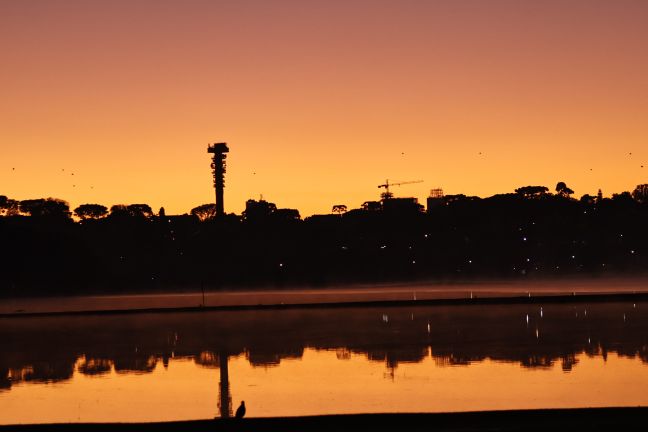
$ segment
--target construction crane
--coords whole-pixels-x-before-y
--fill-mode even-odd
[[[403,182],[391,183],[387,179],[384,184],[378,185],[378,188],[383,188],[386,190],[385,191],[381,193],[381,197],[383,200],[393,198],[393,193],[388,189],[392,186],[399,186],[409,184],[422,183],[423,181],[424,180],[405,181]]]

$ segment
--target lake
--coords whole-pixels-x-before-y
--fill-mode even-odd
[[[583,303],[585,302],[536,304],[318,308],[275,310],[218,311],[69,316],[13,317],[0,319],[0,424],[60,422],[136,422],[210,418],[229,415],[244,399],[249,417],[290,416],[338,413],[431,412],[565,407],[648,406],[648,302]]]

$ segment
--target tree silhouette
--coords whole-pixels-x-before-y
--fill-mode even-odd
[[[133,204],[127,205],[119,204],[117,205],[113,205],[110,209],[110,217],[115,218],[124,218],[128,217],[143,218],[151,218],[154,214],[152,209],[149,205],[145,204]]]
[[[74,212],[75,215],[83,220],[90,219],[98,219],[104,217],[108,214],[108,210],[105,206],[97,204],[82,204],[75,209]]]
[[[567,198],[571,197],[569,196],[575,192],[567,186],[566,183],[561,181],[562,182],[558,182],[555,189],[558,194],[563,197]]]
[[[110,211],[110,217],[127,217],[130,215],[126,205],[120,204],[115,205],[111,206]]]
[[[40,199],[22,200],[19,205],[20,212],[36,217],[63,217],[68,218],[70,217],[69,204],[65,201],[54,198],[49,198],[45,199],[41,198]]]
[[[246,202],[246,210],[242,213],[243,219],[250,222],[261,221],[266,219],[277,210],[276,204],[263,200],[256,201],[251,199]]]
[[[19,214],[19,201],[11,199],[6,196],[2,195],[0,197],[0,216],[13,216]]]
[[[580,202],[587,205],[592,205],[596,202],[596,198],[595,197],[588,194],[584,194],[580,199]]]
[[[341,215],[347,211],[347,206],[345,205],[334,205],[332,208],[332,212],[337,213]]]
[[[617,193],[619,194],[615,193],[612,195],[612,200],[616,202],[623,203],[633,203],[634,201],[633,197],[631,193],[627,191],[623,191],[625,192]]]
[[[214,218],[216,215],[216,204],[204,204],[191,209],[190,214],[199,218],[200,221],[203,221]]]
[[[289,221],[300,220],[301,218],[299,211],[295,209],[281,208],[283,209],[277,209],[273,214],[274,218],[281,220]]]
[[[647,203],[648,201],[648,184],[641,184],[636,186],[636,187],[632,193],[632,197],[637,201],[641,203]]]
[[[526,186],[515,189],[515,192],[527,198],[534,198],[539,197],[544,195],[548,192],[548,188],[544,186]]]
[[[135,217],[142,217],[149,218],[153,216],[153,210],[149,205],[145,204],[131,204],[126,207],[130,216]]]

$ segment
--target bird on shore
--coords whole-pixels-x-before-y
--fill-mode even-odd
[[[239,407],[237,409],[235,414],[235,418],[240,419],[244,417],[246,412],[246,409],[244,401],[241,401],[241,403]]]

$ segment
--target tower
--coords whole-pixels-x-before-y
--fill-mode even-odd
[[[211,166],[213,175],[216,201],[215,200],[216,208],[216,216],[224,216],[224,177],[226,170],[226,159],[229,149],[226,143],[216,143],[208,146],[208,153],[213,153],[212,162]]]
[[[219,395],[218,405],[221,418],[228,418],[232,417],[232,400],[229,383],[228,360],[228,355],[224,352],[219,352],[219,368],[220,372]]]

